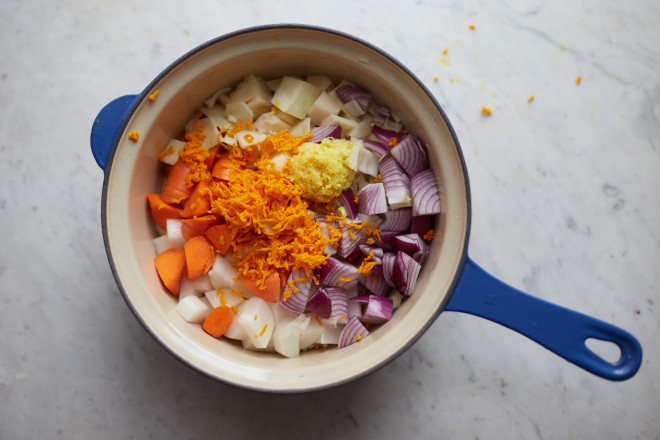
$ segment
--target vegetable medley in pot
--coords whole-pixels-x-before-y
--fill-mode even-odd
[[[155,269],[166,290],[179,300],[175,310],[189,323],[200,324],[209,336],[239,340],[246,349],[274,351],[288,357],[297,357],[304,350],[332,345],[343,347],[363,340],[371,327],[388,321],[402,300],[414,293],[418,276],[434,236],[433,217],[444,209],[443,194],[430,168],[426,146],[414,135],[406,131],[396,114],[375,102],[368,91],[344,80],[337,85],[325,75],[291,76],[267,80],[251,74],[236,86],[216,92],[187,124],[182,138],[170,140],[160,154],[165,176],[161,194],[151,193],[146,196],[159,237],[154,240],[156,250]]]

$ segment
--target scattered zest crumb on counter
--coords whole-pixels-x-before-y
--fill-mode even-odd
[[[532,102],[535,100],[535,96],[534,95],[530,95],[527,100],[527,101],[531,103]]]
[[[137,142],[139,139],[140,133],[138,130],[134,130],[130,132],[129,131],[128,138],[131,140],[135,142]]]
[[[148,97],[148,98],[150,102],[154,102],[156,99],[159,93],[159,89],[155,89]]]
[[[576,85],[580,85],[582,81],[582,79],[581,75],[578,75],[575,79],[575,81]]]
[[[474,31],[475,29],[476,31],[476,25],[474,23],[470,23],[469,25],[469,29]]]
[[[446,48],[442,51],[442,55],[446,55],[444,56],[448,55],[448,48]]]
[[[439,81],[439,77],[438,76],[434,76],[433,80],[434,82],[438,82]]]
[[[482,106],[481,109],[481,113],[484,115],[488,116],[492,115],[492,109],[488,106]]]

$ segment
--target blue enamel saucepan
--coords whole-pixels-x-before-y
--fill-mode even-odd
[[[101,110],[92,127],[91,146],[95,159],[104,172],[102,219],[104,239],[110,266],[125,300],[145,328],[177,358],[207,375],[233,385],[262,391],[293,392],[320,389],[351,381],[379,368],[411,346],[443,311],[468,313],[499,323],[530,338],[570,362],[605,379],[620,381],[632,377],[641,366],[642,347],[630,333],[605,322],[552,304],[516,290],[488,274],[467,256],[470,221],[470,196],[467,173],[459,143],[444,112],[421,82],[396,60],[366,42],[332,30],[298,25],[281,25],[252,28],[226,35],[201,45],[174,62],[139,94],[117,98]],[[145,201],[146,193],[159,191],[163,180],[157,156],[167,141],[180,134],[183,126],[209,96],[224,87],[234,85],[251,72],[264,78],[322,73],[336,80],[346,79],[371,91],[375,100],[400,115],[403,125],[428,144],[429,160],[443,194],[443,210],[434,224],[436,235],[414,292],[396,311],[390,321],[373,330],[368,338],[343,349],[311,350],[292,360],[276,354],[244,350],[241,345],[207,336],[198,325],[186,323],[174,310],[176,300],[163,289],[153,268],[155,233]],[[586,347],[589,338],[615,344],[620,351],[619,359],[611,363]],[[130,131],[141,133],[138,142],[127,139]],[[157,100],[147,99],[157,89]]]

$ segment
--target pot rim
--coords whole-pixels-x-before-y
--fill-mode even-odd
[[[413,345],[428,329],[444,310],[446,305],[453,294],[467,260],[471,223],[471,195],[467,168],[461,146],[455,131],[442,107],[431,92],[414,73],[393,56],[376,46],[356,36],[340,31],[320,26],[290,23],[253,26],[227,33],[207,41],[188,51],[166,67],[136,96],[134,101],[124,115],[124,119],[118,126],[117,135],[111,144],[111,150],[104,168],[104,175],[101,204],[102,233],[107,256],[113,276],[124,300],[133,314],[144,329],[163,347],[178,360],[198,372],[210,378],[235,387],[249,390],[285,394],[317,391],[336,387],[369,375],[394,360]],[[330,34],[359,44],[379,54],[394,64],[413,80],[429,99],[442,118],[454,144],[460,165],[465,187],[465,232],[457,269],[442,303],[423,327],[398,350],[393,352],[380,362],[358,373],[339,380],[301,389],[272,389],[231,381],[215,375],[198,367],[171,349],[146,323],[134,306],[126,292],[118,273],[109,241],[106,209],[107,205],[108,182],[118,145],[128,124],[135,112],[154,87],[175,68],[196,54],[218,43],[247,34],[275,30],[302,30]]]

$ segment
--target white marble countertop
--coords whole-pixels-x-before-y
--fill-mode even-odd
[[[427,438],[660,439],[660,297],[660,74],[660,7],[652,0],[524,1],[519,0],[450,2],[338,1],[152,2],[130,0],[76,2],[10,1],[0,3],[0,439],[18,439],[277,438]],[[412,348],[378,372],[343,387],[302,395],[266,395],[233,388],[206,378],[174,359],[143,330],[120,296],[106,258],[99,221],[102,174],[89,151],[89,130],[99,109],[114,97],[139,91],[173,60],[207,39],[252,25],[285,22],[316,24],[351,33],[384,49],[410,67],[443,105],[460,139],[470,174],[473,205],[470,256],[505,282],[545,299],[605,320],[636,334],[646,352],[637,376],[620,384],[596,378],[510,330],[468,315],[444,313]],[[481,105],[491,106],[492,116],[481,115]]]

